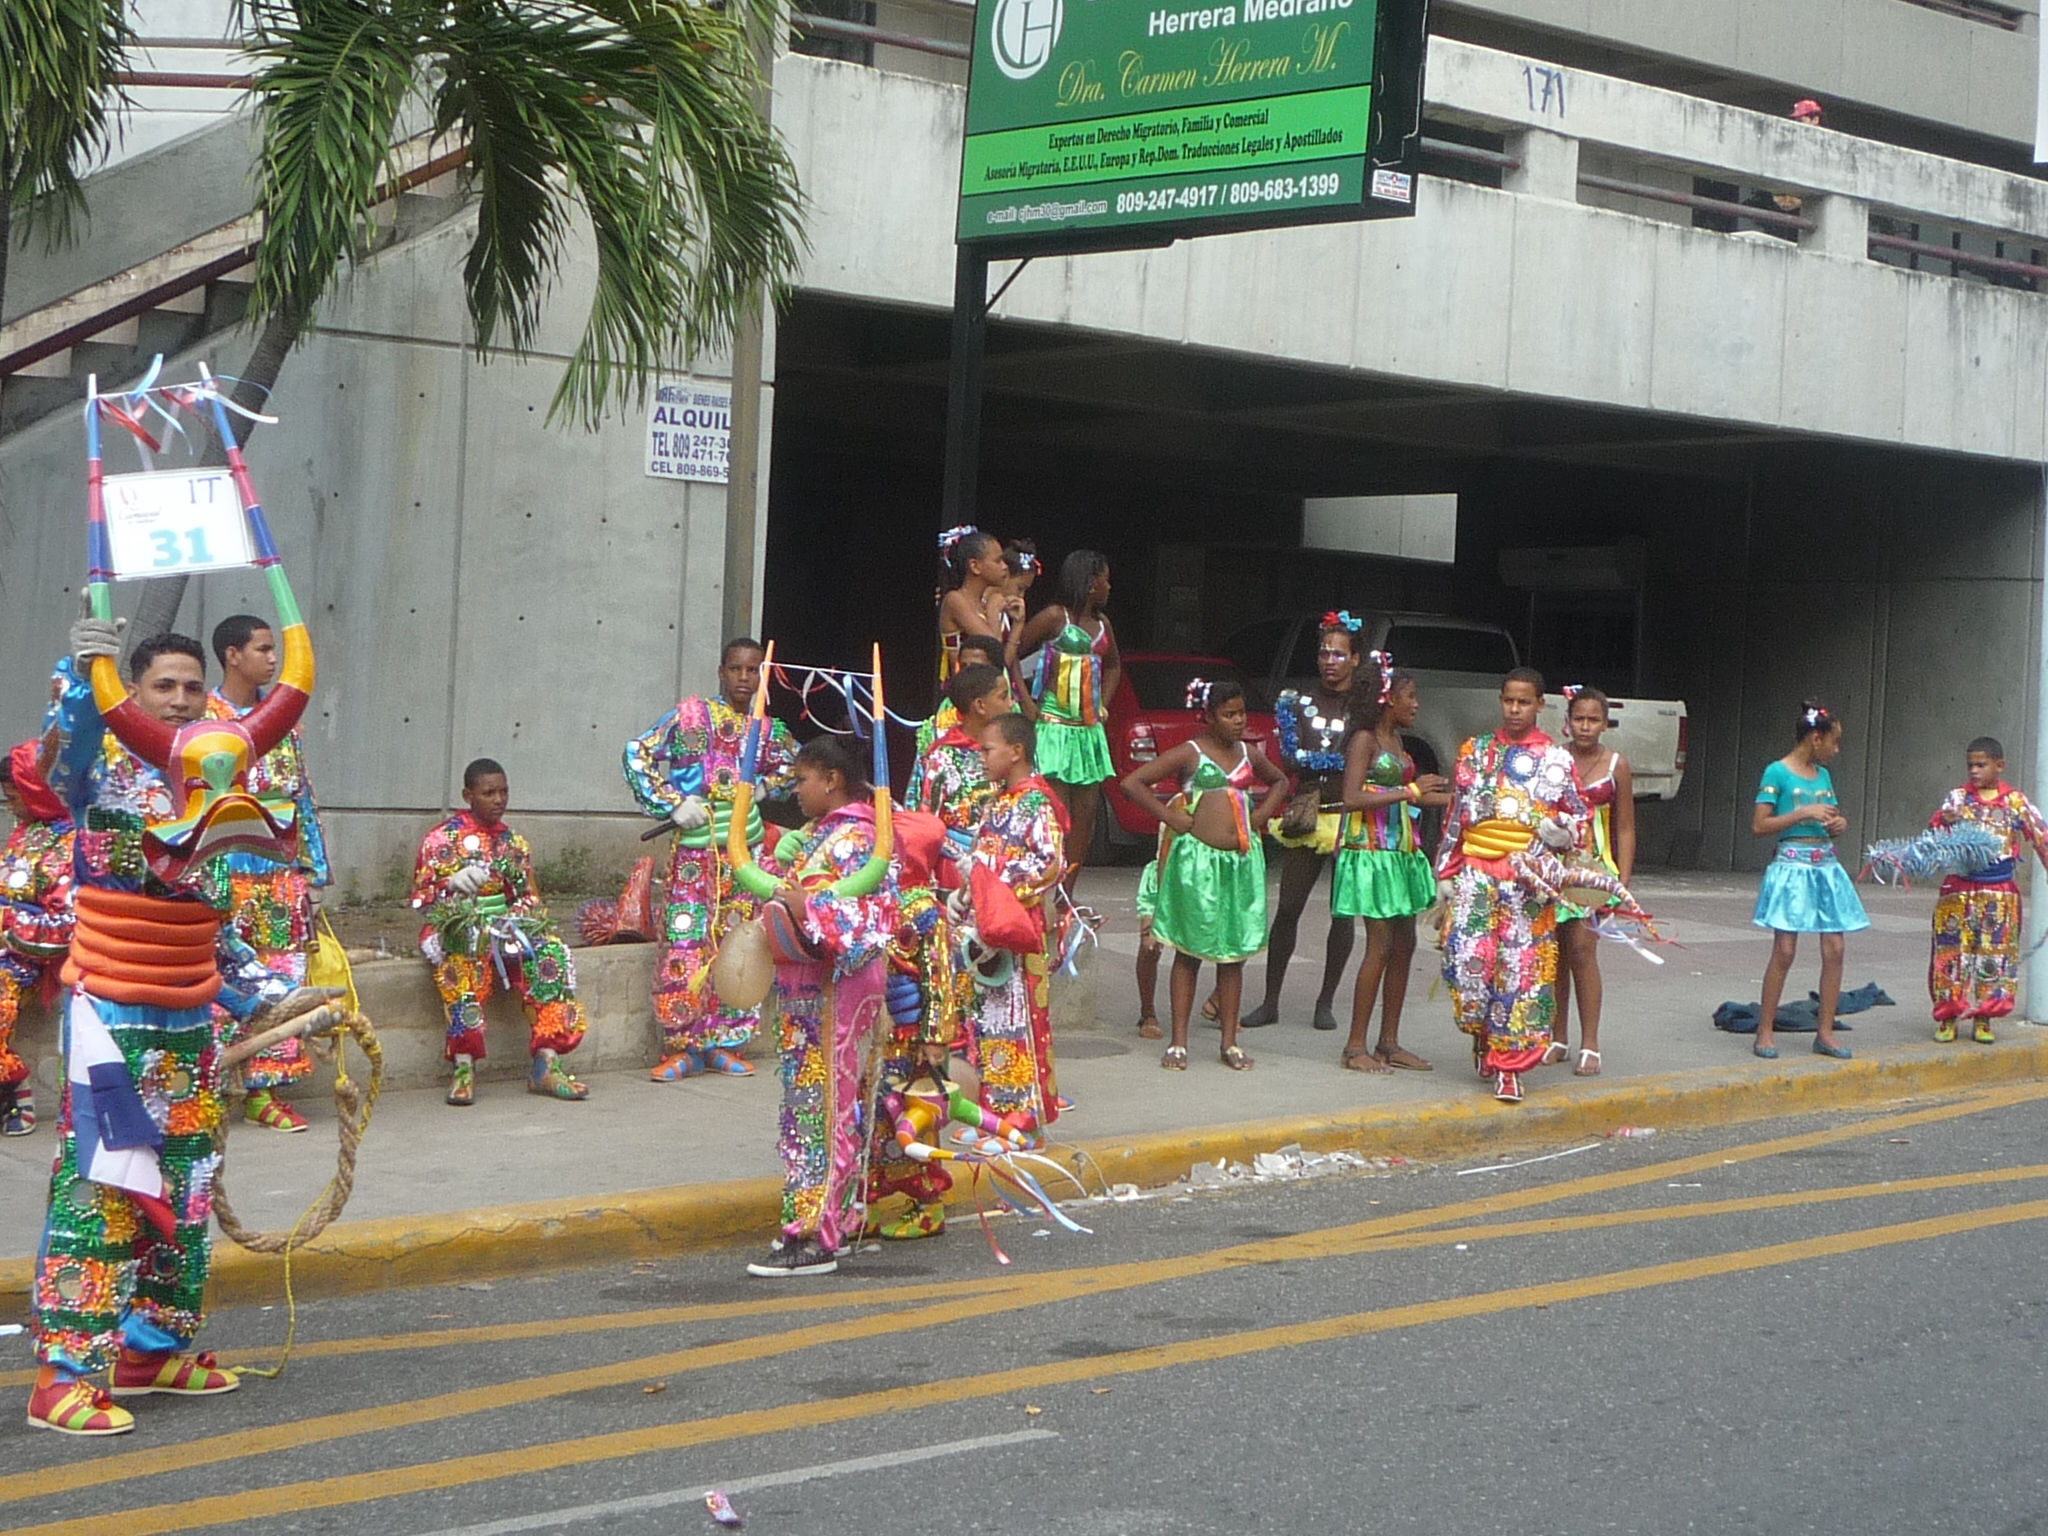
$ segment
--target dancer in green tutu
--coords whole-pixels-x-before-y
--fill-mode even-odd
[[[1430,1063],[1399,1045],[1398,1031],[1412,959],[1416,948],[1416,917],[1435,902],[1435,880],[1428,858],[1420,851],[1416,828],[1423,807],[1449,805],[1449,782],[1438,774],[1418,775],[1402,741],[1417,719],[1421,703],[1413,676],[1391,668],[1390,659],[1375,651],[1381,683],[1376,700],[1360,710],[1359,726],[1347,748],[1342,800],[1346,814],[1334,872],[1332,911],[1337,917],[1364,919],[1368,944],[1355,987],[1350,1034],[1339,1061],[1348,1070],[1382,1073],[1397,1069],[1431,1071]],[[1382,1003],[1378,1042],[1368,1051],[1366,1038],[1376,994]]]
[[[1261,834],[1287,798],[1287,779],[1261,752],[1245,744],[1246,706],[1240,684],[1196,680],[1189,685],[1189,705],[1203,710],[1203,732],[1135,770],[1121,782],[1126,795],[1165,824],[1172,837],[1160,859],[1152,929],[1159,942],[1176,950],[1170,984],[1172,1037],[1161,1063],[1167,1069],[1186,1070],[1188,1031],[1200,965],[1205,960],[1216,965],[1223,1063],[1235,1070],[1250,1070],[1253,1060],[1236,1044],[1244,960],[1265,947],[1266,876]],[[1168,805],[1153,787],[1171,778],[1179,786],[1185,805]]]
[[[1041,646],[1036,684],[1023,709],[1037,724],[1037,767],[1067,809],[1073,834],[1069,849],[1068,891],[1095,835],[1102,783],[1115,776],[1103,723],[1120,680],[1121,664],[1113,627],[1103,611],[1111,591],[1109,564],[1099,552],[1083,549],[1067,555],[1060,568],[1055,602],[1032,617],[1014,636],[1014,654],[1024,655]]]

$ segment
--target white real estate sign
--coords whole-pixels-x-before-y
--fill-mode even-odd
[[[646,466],[647,476],[720,484],[728,483],[732,398],[730,385],[684,380],[657,384],[649,409]]]

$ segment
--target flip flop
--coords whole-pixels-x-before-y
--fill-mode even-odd
[[[1426,1072],[1434,1070],[1432,1064],[1403,1047],[1397,1046],[1390,1050],[1381,1050],[1374,1053],[1392,1069]]]
[[[1582,1048],[1578,1053],[1577,1063],[1574,1069],[1574,1075],[1580,1077],[1596,1077],[1601,1075],[1601,1053],[1596,1050]],[[1590,1057],[1590,1069],[1588,1063]]]
[[[1394,1069],[1372,1051],[1362,1049],[1357,1051],[1345,1050],[1340,1057],[1340,1067],[1346,1070],[1357,1072],[1388,1074]],[[1375,1065],[1358,1065],[1362,1062],[1371,1062]]]
[[[1247,1055],[1241,1047],[1233,1044],[1221,1051],[1219,1060],[1227,1067],[1238,1072],[1251,1070],[1256,1063]]]

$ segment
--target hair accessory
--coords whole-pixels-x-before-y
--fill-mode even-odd
[[[1831,713],[1826,708],[1817,706],[1804,709],[1801,716],[1802,726],[1809,730],[1824,729],[1832,719]]]
[[[1324,613],[1320,627],[1324,631],[1340,629],[1356,635],[1363,629],[1362,620],[1353,617],[1345,610],[1335,610]]]
[[[957,544],[963,539],[980,531],[976,525],[959,525],[940,532],[938,539],[938,548],[942,558],[949,557]]]
[[[1034,572],[1040,569],[1039,558],[1033,553],[1029,551],[1018,551],[1014,557],[1015,563],[1019,572]]]
[[[1378,668],[1380,680],[1377,702],[1382,705],[1386,704],[1391,696],[1394,672],[1393,660],[1390,654],[1384,651],[1375,650],[1369,653],[1368,659]]]
[[[1206,711],[1214,684],[1208,680],[1196,676],[1188,683],[1186,693],[1187,708]]]
[[[1560,692],[1568,707],[1584,689],[1585,685],[1574,683],[1561,686]]]

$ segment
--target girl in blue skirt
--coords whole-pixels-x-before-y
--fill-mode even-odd
[[[1752,833],[1776,838],[1776,857],[1764,873],[1753,918],[1755,925],[1773,931],[1773,948],[1764,979],[1754,1055],[1769,1059],[1779,1055],[1774,1042],[1775,1013],[1802,933],[1818,934],[1822,964],[1815,1054],[1846,1060],[1852,1053],[1835,1039],[1835,1017],[1843,970],[1846,933],[1869,927],[1869,920],[1850,879],[1837,860],[1832,840],[1847,830],[1827,765],[1840,753],[1841,722],[1821,701],[1810,698],[1802,705],[1795,748],[1764,771],[1753,812]]]

